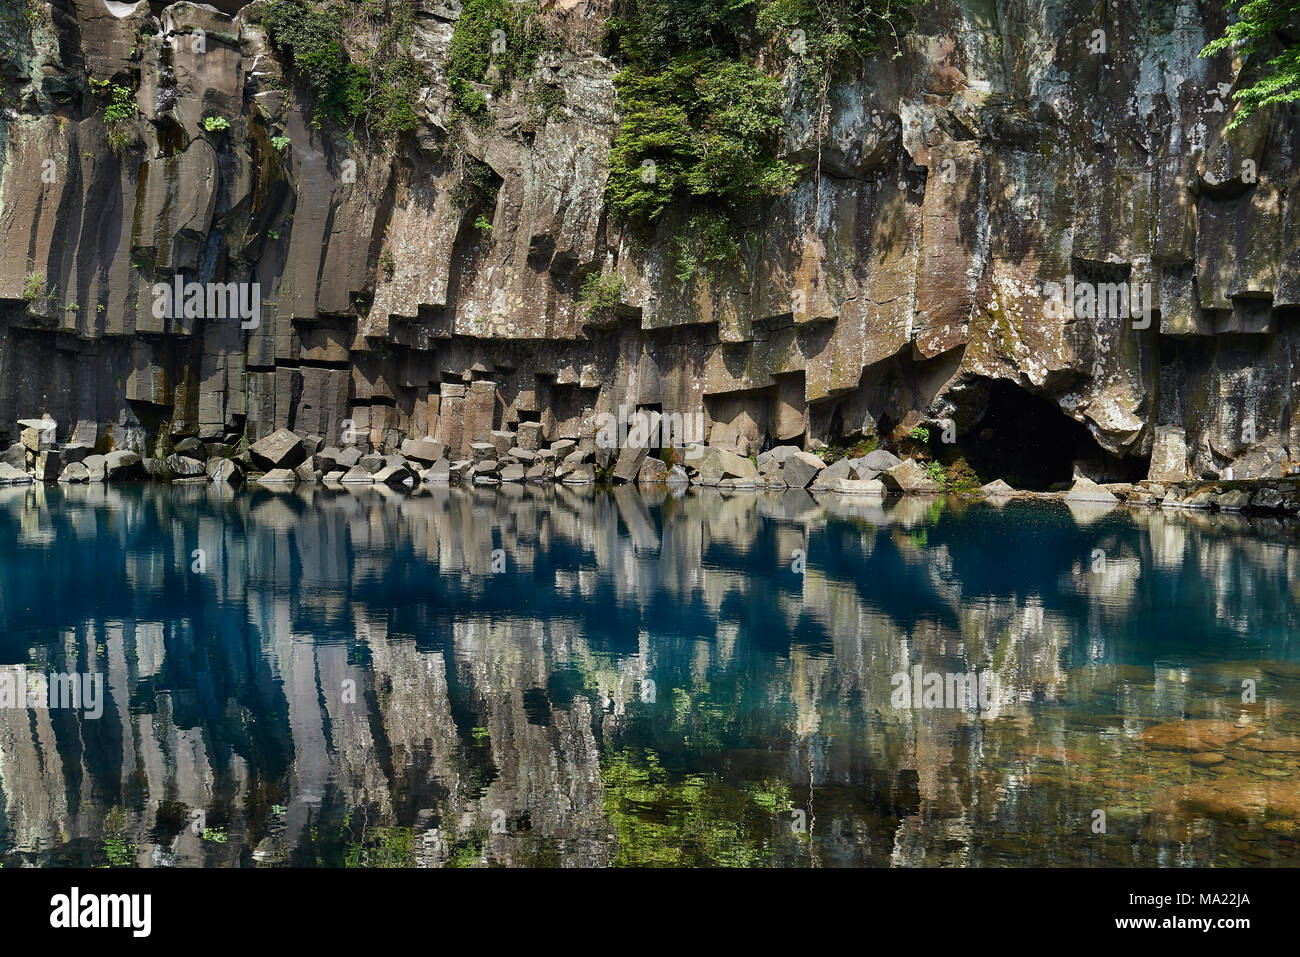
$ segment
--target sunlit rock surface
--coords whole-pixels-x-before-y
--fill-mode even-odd
[[[1286,311],[1300,305],[1296,111],[1263,111],[1237,133],[1224,133],[1242,63],[1196,57],[1224,16],[1189,3],[930,3],[904,41],[829,90],[829,136],[818,151],[811,103],[790,83],[783,150],[811,166],[797,189],[753,213],[742,269],[684,285],[674,279],[668,251],[683,222],[671,219],[647,245],[612,222],[602,196],[617,117],[612,64],[597,52],[606,3],[562,4],[545,15],[563,34],[563,49],[493,106],[491,124],[452,147],[444,134],[449,107],[443,66],[455,5],[417,3],[417,52],[432,74],[416,136],[389,152],[319,129],[248,7],[51,0],[33,22],[13,3],[0,14],[0,376],[0,440],[16,418],[48,413],[60,422],[59,439],[141,450],[146,433],[258,439],[279,428],[395,450],[407,438],[433,437],[457,446],[537,420],[547,441],[590,434],[596,413],[644,407],[702,415],[749,443],[831,441],[854,433],[951,420],[965,451],[992,455],[1073,420],[1081,425],[1072,457],[1096,457],[1128,478],[1258,478],[1287,472],[1300,442],[1296,326]],[[262,307],[256,329],[231,320],[155,318],[150,288],[177,275],[196,282],[258,282]],[[1072,278],[1080,283],[1124,282],[1150,310],[1139,317],[1072,318],[1050,308],[1051,292]],[[91,77],[131,84],[139,111],[126,149],[111,151]],[[575,297],[584,277],[603,269],[624,281],[615,320],[589,325]],[[452,198],[467,156],[486,162],[495,178],[495,206],[467,209]],[[1045,400],[1052,417],[1012,419],[989,414],[992,381]],[[525,121],[527,84],[561,93],[564,105],[538,123]],[[215,114],[231,125],[217,136],[201,125]],[[42,277],[40,297],[24,297],[32,276]]]

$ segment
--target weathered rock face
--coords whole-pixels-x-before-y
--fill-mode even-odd
[[[286,429],[334,445],[397,451],[405,440],[435,439],[455,461],[497,430],[514,430],[524,451],[593,434],[598,413],[641,408],[694,416],[737,453],[950,421],[962,447],[1024,443],[1015,426],[987,416],[991,384],[1008,383],[1048,400],[1091,438],[1067,458],[1121,457],[1160,480],[1280,476],[1300,454],[1300,332],[1284,316],[1300,304],[1300,199],[1296,110],[1264,112],[1228,135],[1232,86],[1249,65],[1195,55],[1222,27],[1222,13],[1146,0],[1107,5],[1039,0],[1002,7],[957,0],[929,3],[896,59],[881,56],[829,90],[829,137],[817,148],[813,103],[790,81],[784,150],[811,168],[793,192],[752,212],[753,239],[733,272],[678,283],[668,253],[682,222],[669,219],[650,243],[634,238],[609,217],[602,196],[617,117],[612,63],[597,53],[605,0],[548,11],[565,47],[493,105],[491,123],[449,142],[445,60],[455,5],[416,3],[418,52],[431,73],[417,135],[382,152],[313,125],[311,104],[258,26],[259,4],[106,6],[101,0],[49,0],[30,18],[14,3],[0,13],[0,444],[18,440],[16,419],[46,413],[60,424],[56,441],[144,452],[154,432],[232,443]],[[175,281],[243,284],[256,315],[168,316],[154,288]],[[616,320],[593,324],[576,297],[583,278],[601,269],[623,280]],[[110,149],[102,98],[88,87],[90,77],[131,86],[139,114]],[[467,155],[488,164],[496,202],[467,206],[456,199]],[[528,122],[527,93],[541,86],[562,94],[562,107]]]

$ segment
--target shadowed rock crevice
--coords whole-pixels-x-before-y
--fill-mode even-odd
[[[1095,480],[1130,481],[1146,476],[1146,459],[1122,460],[1108,454],[1096,442],[1087,426],[1067,416],[1055,403],[1002,379],[985,383],[984,411],[971,429],[954,443],[955,453],[964,457],[978,475],[990,479],[1001,478],[1017,489],[1042,491],[1072,483],[1077,469]]]

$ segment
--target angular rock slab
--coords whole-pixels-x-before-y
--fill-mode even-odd
[[[253,444],[250,449],[254,464],[263,469],[270,470],[295,468],[302,463],[306,456],[306,452],[302,439],[286,428],[281,428]]]

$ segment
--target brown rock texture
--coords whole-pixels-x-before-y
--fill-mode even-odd
[[[1217,719],[1191,719],[1160,724],[1144,729],[1141,735],[1142,740],[1151,747],[1189,751],[1196,753],[1221,750],[1234,742],[1254,733],[1254,728],[1239,726],[1229,721]]]
[[[1078,457],[1100,460],[1130,479],[1240,479],[1283,476],[1300,455],[1300,326],[1286,318],[1300,305],[1300,200],[1296,109],[1264,111],[1230,134],[1231,89],[1253,64],[1196,55],[1224,27],[1221,10],[1140,0],[1103,5],[1037,0],[1001,7],[959,0],[928,3],[899,49],[868,61],[829,88],[827,135],[818,146],[813,105],[789,82],[782,151],[810,167],[796,189],[751,211],[752,229],[735,270],[680,283],[668,254],[683,221],[669,217],[647,243],[619,226],[603,202],[609,151],[619,121],[611,61],[599,52],[605,0],[547,10],[563,47],[492,107],[490,123],[450,142],[445,61],[457,6],[416,1],[416,52],[430,73],[415,134],[387,149],[313,125],[311,99],[266,40],[254,5],[141,4],[119,17],[100,0],[46,0],[32,18],[12,3],[0,16],[0,443],[18,439],[17,418],[48,414],[58,423],[56,441],[146,453],[158,433],[230,443],[288,430],[329,444],[396,452],[406,440],[434,439],[456,460],[497,431],[516,432],[520,449],[591,437],[598,414],[640,409],[704,416],[704,435],[745,456],[780,442],[808,446],[901,426],[952,424],[963,448],[1017,446],[1033,428],[1079,427]],[[157,316],[155,285],[181,282],[258,284],[258,320]],[[1054,314],[1051,292],[1069,284],[1125,284],[1151,311],[1137,316]],[[138,111],[124,148],[113,149],[92,78],[130,85]],[[986,414],[994,384],[1045,400],[1059,417],[1047,426],[995,421]],[[601,270],[623,281],[615,320],[591,325],[576,298],[583,278]],[[456,200],[467,158],[490,168],[496,197],[478,209]],[[524,123],[526,97],[546,86],[564,102],[541,121]],[[215,134],[202,121],[216,115],[230,126]],[[1108,37],[1105,53],[1091,52],[1096,30]]]

